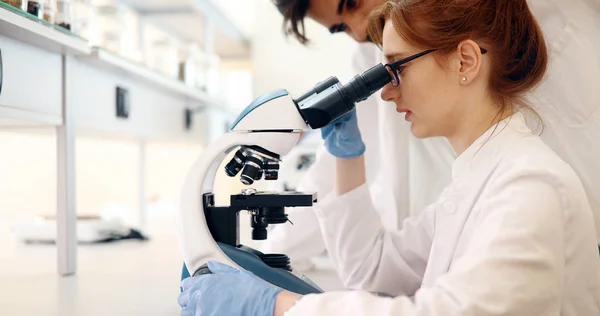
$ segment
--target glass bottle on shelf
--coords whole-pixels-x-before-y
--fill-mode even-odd
[[[73,14],[72,23],[72,31],[83,38],[87,39],[91,43],[93,39],[95,39],[96,35],[95,14],[95,10],[90,1],[91,0],[72,0],[72,10]]]
[[[198,58],[198,61],[196,65],[196,75],[195,84],[196,88],[197,88],[205,92],[207,92],[207,57],[205,53],[203,52],[202,51]]]
[[[27,1],[23,1],[23,3],[26,3],[26,7],[25,11],[32,15],[36,16],[37,18],[42,19],[43,17],[43,6],[42,1],[36,0],[31,0]]]
[[[161,39],[156,40],[153,44],[154,58],[153,62],[156,70],[168,77],[174,79],[178,77],[178,42],[173,38],[169,36]]]
[[[220,74],[219,70],[220,64],[220,59],[218,55],[214,54],[208,54],[206,61],[207,61],[205,70],[206,72],[206,91],[211,97],[216,97],[219,91]]]
[[[180,81],[184,82],[187,86],[192,87],[196,86],[198,64],[199,60],[200,52],[199,44],[194,43],[186,45],[182,45],[180,52],[179,61],[179,75],[178,77]]]
[[[106,50],[118,55],[120,55],[122,51],[122,33],[121,29],[122,25],[122,21],[120,11],[118,6],[114,4],[104,4],[96,7],[97,11],[96,17],[98,26],[98,39],[96,44]]]
[[[137,62],[141,62],[142,58],[140,38],[141,34],[139,14],[126,5],[122,4],[120,6],[120,31],[122,35],[121,42],[122,47],[121,50],[122,55],[127,59]]]
[[[73,15],[73,9],[71,0],[57,0],[57,8],[55,18],[55,24],[64,28],[70,31],[72,29]]]
[[[44,0],[43,7],[43,19],[52,24],[56,23],[55,22],[56,7],[56,3],[55,0]]]
[[[140,31],[141,55],[143,63],[149,68],[167,77],[174,79],[178,79],[179,69],[179,41],[152,23],[142,21],[140,24]]]

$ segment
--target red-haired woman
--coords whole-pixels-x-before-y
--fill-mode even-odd
[[[418,218],[408,218],[400,231],[390,232],[384,229],[375,211],[365,182],[364,149],[353,112],[322,130],[325,146],[336,159],[335,197],[316,210],[328,250],[346,287],[360,291],[300,296],[276,289],[248,273],[212,262],[208,265],[215,274],[184,282],[181,299],[189,303],[181,314],[212,315],[363,315],[408,316],[443,315],[582,316],[600,315],[600,265],[593,216],[580,180],[573,170],[542,142],[526,123],[526,117],[536,117],[524,97],[543,79],[548,65],[548,54],[543,35],[525,0],[420,0],[416,1],[389,1],[374,12],[369,29],[370,37],[381,46],[387,58],[392,82],[383,89],[382,98],[395,103],[397,112],[405,114],[413,135],[420,138],[446,137],[459,157],[452,166],[452,181],[435,203],[427,207]],[[245,289],[236,295],[227,287]],[[367,292],[383,293],[392,297],[380,297]]]

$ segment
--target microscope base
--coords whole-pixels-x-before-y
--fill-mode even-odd
[[[268,265],[258,256],[263,253],[245,246],[235,247],[222,243],[218,243],[223,252],[232,260],[241,267],[246,270],[251,272],[258,277],[272,284],[281,288],[301,295],[319,293],[324,292],[317,285],[305,276],[291,269],[291,271],[285,268],[273,268]],[[184,263],[183,266],[181,280],[191,276]]]

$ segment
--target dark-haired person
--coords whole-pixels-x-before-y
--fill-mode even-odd
[[[529,119],[530,127],[537,132],[542,132],[541,137],[558,155],[573,167],[582,181],[594,212],[599,244],[600,239],[600,148],[596,139],[600,132],[600,27],[600,0],[527,0],[547,40],[550,58],[549,75],[528,98],[546,124],[543,131],[534,116]],[[388,228],[400,225],[405,218],[417,215],[425,206],[434,201],[451,179],[452,164],[457,155],[446,139],[436,137],[421,139],[412,136],[402,114],[396,116],[392,105],[375,95],[365,102],[357,104],[358,123],[366,149],[367,180],[375,207]],[[304,32],[303,23],[306,18],[312,19],[326,27],[333,33],[343,32],[360,42],[367,42],[367,17],[384,0],[272,0],[283,14],[285,29],[303,43],[308,42],[310,36]],[[276,225],[263,247],[264,252],[289,254],[295,267],[309,267],[311,259],[326,249],[313,208],[293,208],[288,211],[290,220],[298,225]],[[298,190],[317,193],[321,200],[333,194],[333,170],[334,158],[321,148],[321,154],[301,180]],[[381,51],[371,43],[358,44],[358,51],[354,54],[353,71],[359,73],[382,61]]]
[[[600,264],[592,212],[582,184],[576,173],[527,126],[524,113],[535,113],[524,97],[544,79],[549,63],[547,46],[540,28],[525,0],[431,0],[390,1],[375,11],[369,25],[369,33],[373,41],[381,46],[387,59],[391,82],[382,89],[382,98],[394,103],[397,115],[405,114],[412,135],[418,138],[445,137],[459,157],[452,165],[452,180],[439,197],[416,217],[409,218],[399,231],[386,231],[377,217],[366,182],[363,149],[354,111],[321,130],[325,146],[335,160],[334,197],[316,210],[327,247],[345,284],[356,291],[332,292],[302,296],[278,289],[249,273],[215,262],[208,262],[213,274],[184,279],[180,299],[183,315],[303,316],[310,315],[377,315],[381,316],[492,315],[528,316],[533,315],[600,315]],[[391,297],[381,297],[370,292],[384,293]]]

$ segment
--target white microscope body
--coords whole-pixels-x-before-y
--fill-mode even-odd
[[[301,97],[294,99],[284,90],[275,91],[258,98],[242,112],[229,132],[210,145],[191,167],[183,183],[178,206],[178,233],[185,266],[190,275],[210,273],[205,264],[211,260],[221,262],[240,269],[250,270],[258,276],[273,284],[301,294],[320,292],[318,287],[300,276],[292,274],[288,264],[287,269],[272,265],[259,252],[239,244],[239,224],[236,211],[245,210],[253,211],[253,239],[266,239],[266,227],[269,223],[281,224],[288,220],[283,211],[285,206],[309,206],[316,201],[316,195],[295,193],[289,194],[244,195],[232,196],[231,206],[221,207],[214,206],[213,186],[216,173],[223,160],[231,151],[241,148],[225,169],[230,176],[234,176],[244,167],[241,177],[243,183],[250,184],[264,175],[266,179],[277,173],[278,162],[295,146],[304,131],[323,127],[354,109],[354,104],[365,99],[390,81],[391,77],[386,66],[377,65],[344,86],[334,77],[320,83]]]
[[[281,156],[286,155],[296,144],[301,136],[301,132],[309,129],[308,125],[302,118],[294,102],[286,92],[280,92],[274,100],[269,98],[268,103],[259,103],[260,106],[242,114],[230,132],[226,134],[209,146],[199,159],[194,163],[184,181],[183,188],[180,196],[178,225],[184,260],[188,269],[192,273],[209,260],[217,261],[240,267],[222,252],[207,227],[206,219],[202,211],[198,207],[203,204],[202,199],[203,194],[212,192],[217,169],[229,152],[243,145],[256,145],[269,150]]]

